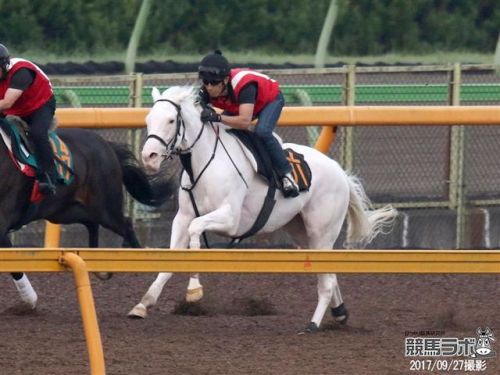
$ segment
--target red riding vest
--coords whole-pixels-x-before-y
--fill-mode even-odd
[[[6,92],[10,85],[13,76],[15,72],[22,68],[27,68],[36,72],[32,85],[26,89],[16,101],[12,107],[3,111],[5,115],[28,116],[48,101],[53,95],[52,87],[48,78],[40,68],[34,64],[26,60],[17,58],[12,58],[11,62],[5,79],[0,80],[0,97],[4,98]]]
[[[257,92],[256,101],[254,105],[253,116],[257,116],[264,107],[269,103],[275,100],[280,91],[278,82],[272,79],[266,75],[249,69],[242,69],[231,69],[230,74],[230,81],[234,94],[235,98],[238,98],[241,90],[244,86],[251,82],[257,83]],[[231,114],[236,115],[239,113],[239,109],[240,103],[231,101],[230,97],[226,96],[225,97],[211,98],[210,100],[211,104],[226,111]]]

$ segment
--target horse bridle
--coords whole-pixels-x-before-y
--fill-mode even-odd
[[[150,134],[146,137],[146,141],[151,138],[158,141],[166,148],[167,152],[167,158],[173,155],[180,154],[189,153],[198,141],[202,134],[205,127],[202,124],[200,131],[195,139],[191,145],[184,149],[181,149],[179,145],[176,149],[177,140],[181,137],[181,143],[185,140],[185,136],[186,132],[185,124],[181,114],[181,106],[173,101],[169,99],[159,99],[154,102],[153,106],[158,102],[167,102],[171,104],[175,107],[177,112],[176,123],[176,127],[175,136],[167,143],[164,139],[159,136],[155,134]],[[181,135],[181,130],[182,132],[182,138]]]
[[[167,149],[167,153],[166,158],[170,158],[173,155],[188,155],[201,137],[206,124],[202,124],[201,128],[197,136],[191,145],[183,150],[179,148],[175,149],[175,145],[182,129],[183,129],[181,144],[185,137],[186,130],[184,121],[181,114],[181,106],[178,104],[168,99],[157,99],[153,105],[161,101],[169,102],[171,104],[177,109],[176,128],[176,134],[170,142],[165,142],[162,138],[155,134],[151,134],[146,137],[146,141],[150,138],[156,139],[158,141]],[[216,136],[216,140],[212,154],[205,166],[202,169],[198,176],[194,180],[191,175],[192,185],[189,189],[183,187],[183,190],[191,191],[196,185],[196,184],[210,164],[215,156],[218,144],[221,143],[222,146],[232,164],[248,189],[248,185],[240,171],[234,162],[225,146],[222,142],[219,136],[219,128],[214,126],[213,122],[209,122]]]

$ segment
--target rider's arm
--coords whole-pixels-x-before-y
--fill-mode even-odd
[[[237,129],[242,129],[247,130],[252,123],[253,116],[253,112],[257,94],[257,83],[250,83],[242,88],[239,96],[238,101],[240,103],[239,108],[238,115],[234,116],[230,116],[224,115],[221,116],[221,121],[225,124]]]
[[[13,76],[9,87],[5,93],[4,98],[0,99],[0,111],[11,108],[17,100],[22,94],[24,90],[28,88],[33,82],[34,78],[34,72],[26,68],[22,68],[17,71]]]
[[[2,111],[11,108],[24,91],[21,90],[9,88],[6,91],[3,99],[0,99],[0,111]]]

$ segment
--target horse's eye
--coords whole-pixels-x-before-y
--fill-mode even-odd
[[[170,120],[169,123],[169,124],[173,124],[174,122],[174,120]]]

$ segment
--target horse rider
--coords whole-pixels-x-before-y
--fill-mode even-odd
[[[285,197],[295,197],[299,195],[299,189],[292,176],[292,169],[278,140],[273,136],[273,132],[285,103],[284,98],[280,90],[278,82],[263,74],[250,69],[236,68],[231,70],[227,59],[217,50],[203,58],[198,68],[198,75],[203,84],[200,93],[200,99],[203,104],[210,104],[223,110],[223,114],[219,114],[210,106],[205,106],[201,114],[201,121],[206,122],[220,122],[236,129],[249,129],[253,119],[257,118],[255,133],[262,141],[270,156],[272,162],[279,175]]]
[[[19,58],[10,58],[9,51],[4,45],[0,43],[0,111],[2,116],[11,115],[20,116],[29,126],[28,137],[33,145],[38,164],[37,176],[40,192],[45,195],[54,195],[56,190],[57,174],[54,162],[52,149],[49,142],[48,133],[54,117],[56,106],[56,102],[50,81],[43,71],[33,63],[27,60]]]

